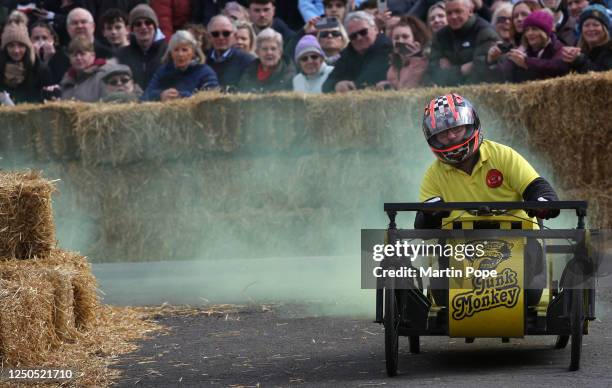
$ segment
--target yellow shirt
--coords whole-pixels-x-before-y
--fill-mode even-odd
[[[420,201],[422,202],[433,197],[440,197],[446,202],[478,202],[523,201],[522,194],[529,184],[540,176],[535,170],[518,152],[507,146],[488,140],[484,140],[480,147],[480,155],[479,159],[470,175],[459,169],[437,160],[430,166],[426,172],[420,187]]]

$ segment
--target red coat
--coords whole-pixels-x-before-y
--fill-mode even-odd
[[[159,27],[165,36],[167,41],[169,40],[175,31],[179,29],[185,24],[190,21],[191,15],[191,7],[190,0],[151,0],[150,5],[158,17],[159,23]]]

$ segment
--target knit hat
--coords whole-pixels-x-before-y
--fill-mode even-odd
[[[26,46],[32,63],[34,63],[35,59],[35,52],[27,30],[24,25],[9,24],[5,26],[5,27],[1,37],[1,44],[0,49],[4,50],[9,43],[13,42],[17,42],[22,44]]]
[[[593,4],[586,7],[582,12],[579,17],[578,28],[579,33],[581,33],[583,24],[586,20],[591,18],[596,20],[600,22],[609,33],[610,31],[610,26],[611,22],[608,14],[606,8],[601,5],[597,4]]]
[[[533,12],[527,16],[523,22],[523,28],[525,29],[528,27],[534,27],[539,29],[543,31],[548,35],[552,33],[554,22],[553,16],[547,11],[543,10],[539,10]]]
[[[128,21],[129,26],[132,26],[135,21],[139,19],[144,18],[148,19],[154,22],[156,29],[159,25],[159,23],[157,15],[151,7],[145,4],[139,4],[130,11]]]
[[[321,47],[316,38],[312,35],[304,35],[299,41],[296,47],[294,59],[297,64],[300,57],[307,53],[313,52],[325,57],[324,53]]]

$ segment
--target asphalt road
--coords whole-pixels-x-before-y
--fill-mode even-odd
[[[311,316],[312,306],[281,304],[270,309],[255,305],[236,313],[206,315],[203,309],[196,313],[159,315],[156,319],[168,329],[143,342],[137,352],[121,358],[115,367],[123,370],[123,377],[116,383],[120,386],[165,387],[172,386],[263,386],[361,387],[376,386],[392,387],[417,386],[476,386],[603,387],[612,387],[612,292],[603,289],[598,298],[598,319],[590,325],[590,334],[584,337],[581,370],[569,373],[569,347],[560,351],[552,348],[554,337],[538,336],[512,340],[507,345],[492,339],[478,339],[471,345],[462,340],[445,337],[426,337],[421,342],[421,355],[409,354],[407,338],[400,338],[400,372],[396,378],[388,378],[385,373],[383,328],[368,317]]]

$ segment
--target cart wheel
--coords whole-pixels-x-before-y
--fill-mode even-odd
[[[410,344],[409,342],[410,348],[410,352],[414,354],[419,354],[420,352],[420,337],[418,336],[410,336],[409,338]]]
[[[558,337],[557,335],[556,341],[554,347],[556,349],[564,349],[567,345],[569,341],[569,335],[559,335]]]
[[[572,289],[571,310],[571,334],[572,338],[571,345],[571,360],[569,370],[574,371],[578,370],[580,366],[580,362],[583,330],[584,321],[583,310],[583,289]]]
[[[385,293],[385,313],[384,317],[385,337],[385,345],[386,367],[388,376],[392,377],[397,375],[398,365],[398,346],[399,338],[398,329],[399,321],[397,304],[396,293],[395,289],[386,289]]]

